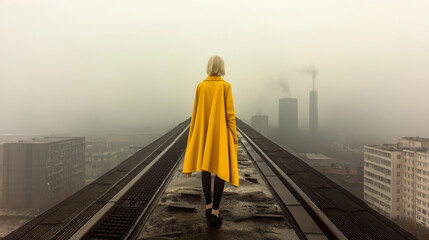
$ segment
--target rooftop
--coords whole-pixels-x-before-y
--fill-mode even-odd
[[[220,230],[214,231],[205,221],[205,200],[201,185],[201,172],[194,172],[190,178],[182,173],[183,159],[181,159],[180,165],[142,230],[138,239],[155,239],[161,237],[172,239],[237,239],[241,238],[256,239],[284,239],[295,240],[299,239],[289,220],[285,218],[281,208],[272,194],[264,179],[259,173],[242,143],[239,141],[238,152],[238,162],[240,187],[236,188],[226,181],[220,205],[220,212],[224,222]],[[212,184],[216,175],[212,174]]]
[[[381,150],[389,151],[394,152],[398,152],[402,151],[403,148],[399,147],[398,144],[382,144],[380,145],[365,145],[365,147],[369,147],[374,148]]]
[[[421,153],[429,153],[429,149],[427,148],[414,148],[406,147],[402,149],[405,150]]]
[[[399,152],[405,150],[422,153],[429,153],[429,149],[424,147],[403,147],[397,144],[382,144],[380,145],[365,145],[366,147],[370,147],[375,148],[381,150],[393,152]]]
[[[409,140],[418,141],[423,141],[427,142],[425,141],[429,142],[429,138],[424,138],[417,136],[415,137],[402,137],[401,139]]]

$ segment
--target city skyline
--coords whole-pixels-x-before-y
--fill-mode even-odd
[[[429,37],[426,16],[429,5],[426,1],[397,2],[385,1],[347,3],[342,1],[321,2],[307,1],[294,2],[276,1],[269,3],[250,2],[244,6],[236,2],[226,1],[213,5],[206,2],[189,2],[192,7],[176,2],[147,4],[133,1],[107,2],[101,7],[96,3],[77,1],[54,1],[23,3],[3,0],[0,4],[0,108],[4,117],[0,118],[0,133],[42,133],[78,131],[94,131],[103,132],[110,129],[123,129],[130,126],[165,127],[190,116],[196,85],[205,78],[205,64],[211,55],[218,54],[226,60],[226,81],[231,82],[237,116],[248,120],[254,113],[270,115],[270,125],[275,126],[278,110],[277,99],[283,97],[299,98],[299,127],[308,126],[308,92],[312,87],[312,76],[302,70],[313,63],[319,71],[315,87],[318,92],[319,130],[369,138],[429,135],[427,123],[428,114],[421,110],[429,96],[426,92],[429,76],[427,58]],[[220,21],[205,17],[207,9],[224,14]],[[288,86],[290,96],[285,96],[278,81]]]

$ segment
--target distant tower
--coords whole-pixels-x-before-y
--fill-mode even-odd
[[[318,130],[318,94],[316,90],[315,89],[315,77],[317,73],[318,72],[313,72],[312,76],[313,84],[313,88],[310,92],[310,99],[309,104],[310,102],[309,111],[309,125],[310,133],[312,134],[316,134]]]
[[[293,98],[279,98],[279,126],[280,140],[286,143],[290,143],[295,142],[298,135],[298,103],[297,99]]]
[[[315,90],[311,90],[310,93],[310,103],[309,110],[310,108],[309,117],[309,125],[310,133],[313,133],[311,134],[317,133],[318,129],[318,92]]]
[[[266,115],[255,115],[251,117],[251,124],[252,128],[253,128],[265,136],[268,136],[268,116]]]

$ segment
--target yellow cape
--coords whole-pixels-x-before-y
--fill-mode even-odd
[[[189,176],[193,172],[202,170],[217,174],[218,177],[228,182],[237,187],[239,186],[239,181],[237,161],[237,154],[238,140],[237,136],[235,114],[232,95],[231,85],[219,76],[208,76],[206,79],[198,84],[195,97],[184,162],[183,167],[183,173]]]

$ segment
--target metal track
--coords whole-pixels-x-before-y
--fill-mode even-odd
[[[70,238],[73,239],[128,239],[136,235],[137,230],[136,228],[139,224],[160,194],[170,179],[186,148],[188,127],[178,135],[178,137],[141,172],[117,194],[81,228]]]
[[[236,128],[243,137],[241,140],[247,151],[252,158],[259,170],[261,174],[265,179],[268,184],[283,205],[288,218],[292,223],[300,239],[311,239],[317,237],[317,239],[338,239],[343,240],[347,239],[344,235],[311,200],[273,161],[239,128]],[[287,186],[277,181],[281,179],[288,183]],[[305,209],[300,202],[304,202],[309,208]],[[317,219],[313,219],[315,215]]]

